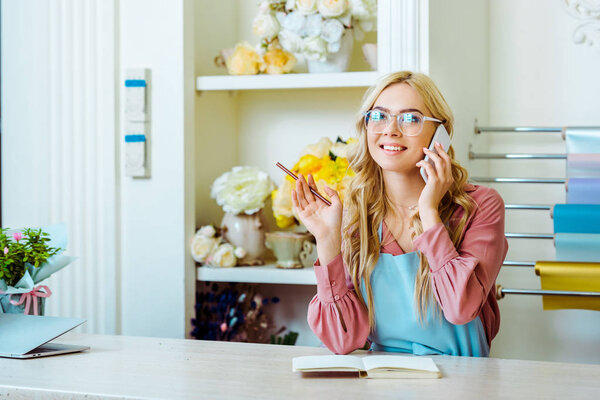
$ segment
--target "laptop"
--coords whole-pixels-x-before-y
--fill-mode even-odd
[[[89,346],[70,345],[48,342],[84,323],[86,319],[27,315],[21,314],[10,314],[4,313],[0,315],[0,357],[22,359],[56,355],[83,351],[89,349]]]

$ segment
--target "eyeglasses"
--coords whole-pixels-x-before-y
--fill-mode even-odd
[[[425,116],[423,116],[419,111],[413,111],[396,114],[392,114],[382,110],[374,109],[364,113],[367,132],[372,133],[382,133],[386,131],[395,120],[399,131],[406,136],[416,136],[421,133],[425,121],[431,121],[440,123],[444,123],[441,120]]]

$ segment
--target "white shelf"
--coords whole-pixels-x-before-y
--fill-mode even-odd
[[[349,87],[367,87],[373,85],[379,76],[378,71],[367,71],[365,72],[321,73],[298,73],[275,75],[258,75],[234,76],[230,75],[216,76],[197,76],[196,89],[200,91],[239,90],[283,89]]]
[[[316,278],[314,272],[314,268],[286,269],[276,268],[274,264],[265,264],[267,265],[255,267],[243,267],[221,268],[202,266],[197,268],[197,280],[202,281],[231,282],[282,284],[316,285]]]

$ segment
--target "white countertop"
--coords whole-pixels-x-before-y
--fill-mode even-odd
[[[360,399],[405,398],[434,399],[555,398],[593,398],[600,393],[600,365],[560,363],[502,359],[437,356],[432,357],[444,375],[442,379],[370,379],[348,378],[307,378],[292,371],[292,357],[304,355],[331,354],[326,348],[169,339],[68,333],[55,341],[92,346],[88,352],[23,360],[0,358],[0,398],[20,399],[39,398],[68,399],[79,398],[136,398],[151,399],[190,398],[325,399]]]

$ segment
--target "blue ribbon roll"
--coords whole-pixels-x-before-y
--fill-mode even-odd
[[[592,262],[600,262],[600,234],[572,233],[557,233],[555,237],[556,257],[556,261],[569,261]]]
[[[565,136],[567,151],[567,153],[600,153],[600,127],[567,127],[565,131]]]
[[[567,184],[567,203],[572,204],[600,204],[600,178],[569,178]]]
[[[553,209],[554,233],[600,233],[600,205],[594,204],[556,204]]]

